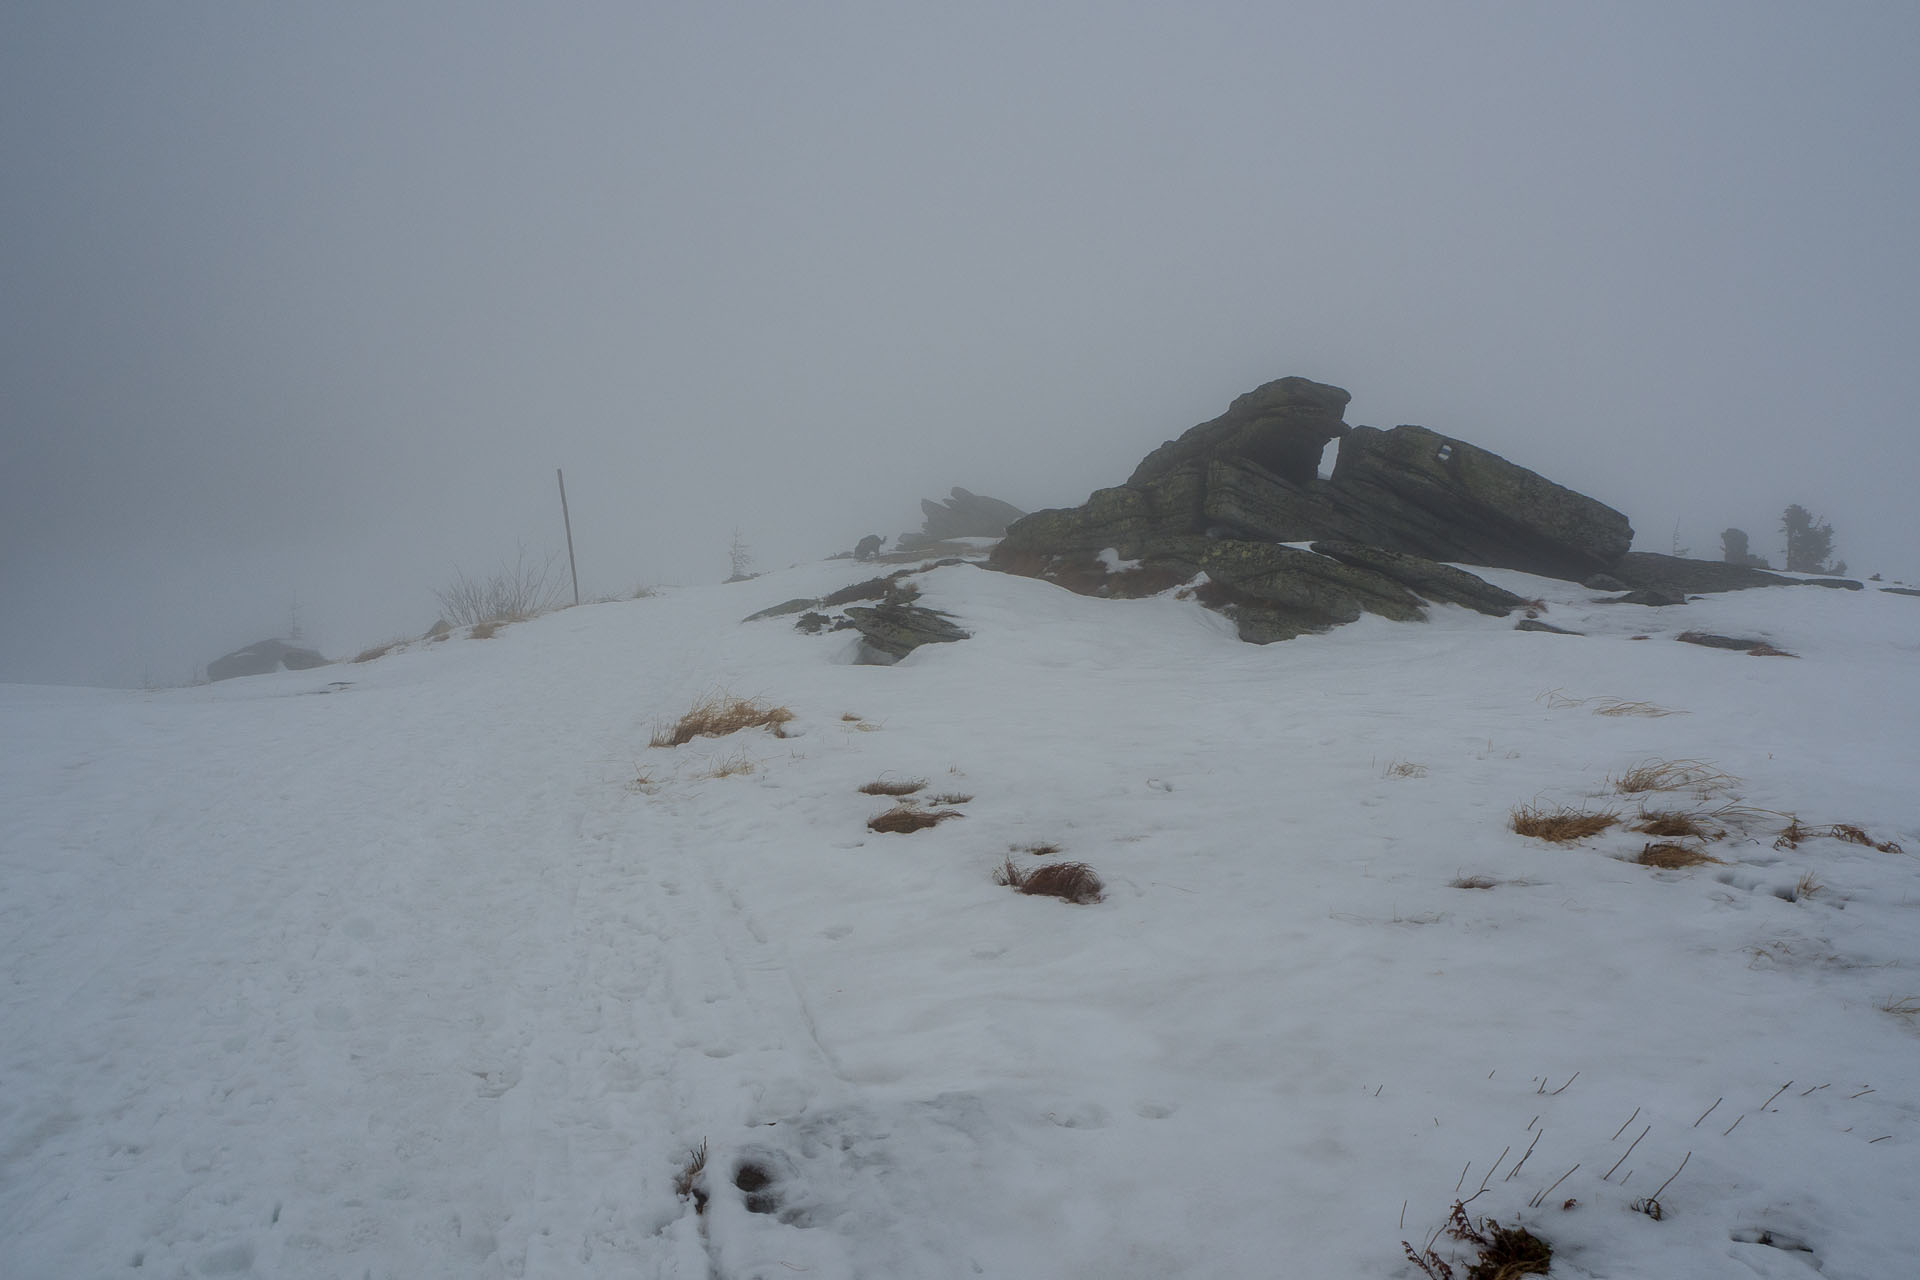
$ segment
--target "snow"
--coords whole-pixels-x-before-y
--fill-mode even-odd
[[[1660,609],[1596,604],[1576,585],[1488,571],[1585,639],[1533,633],[1453,607],[1261,648],[1238,643],[1227,620],[1175,597],[1106,601],[960,564],[922,574],[923,598],[973,634],[884,668],[852,665],[849,632],[808,637],[754,610],[847,585],[864,570],[829,561],[730,585],[582,608],[361,663],[150,693],[1,686],[0,1276],[363,1277],[1153,1277],[1413,1275],[1400,1241],[1423,1247],[1455,1201],[1550,1241],[1554,1276],[1890,1278],[1920,1253],[1917,1028],[1887,1006],[1920,994],[1920,806],[1913,797],[1920,602],[1874,591],[1769,588]],[[1607,780],[1647,759],[1700,759],[1738,780],[1681,806],[1744,805],[1748,825],[1710,848],[1726,864],[1663,872],[1627,862],[1648,838],[1620,830],[1557,847],[1509,831],[1516,804],[1634,807]],[[715,688],[792,707],[790,729],[649,749],[651,730]],[[1092,907],[1016,895],[992,879],[1011,847],[1043,841],[1098,870],[1108,896]],[[962,819],[906,836],[867,832],[880,776],[970,796]],[[1776,850],[1783,816],[1858,824],[1899,855],[1825,838]],[[1684,628],[1761,636],[1798,658],[1759,658],[1673,642]],[[674,1181],[704,1141],[703,1214]],[[1599,716],[1599,698],[1642,700],[1684,715]],[[1633,1209],[1685,1162],[1654,1219]],[[733,1184],[744,1161],[772,1179],[750,1195]]]

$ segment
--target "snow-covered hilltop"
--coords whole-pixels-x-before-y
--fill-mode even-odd
[[[1,687],[0,1275],[335,1277],[1165,1277],[1418,1275],[1401,1242],[1464,1275],[1476,1250],[1439,1232],[1453,1202],[1551,1245],[1553,1275],[1883,1278],[1909,1273],[1920,1239],[1908,1202],[1920,1179],[1920,809],[1912,785],[1920,696],[1920,601],[1875,591],[1751,590],[1651,610],[1510,570],[1474,570],[1581,637],[1514,631],[1512,621],[1437,603],[1417,626],[1367,616],[1335,632],[1260,648],[1178,591],[1111,601],[962,563],[912,575],[920,605],[945,612],[969,638],[915,649],[895,666],[853,665],[856,634],[743,617],[789,600],[825,597],[870,572],[842,561],[554,615],[352,664],[157,693]],[[782,726],[651,748],[652,735],[716,689],[793,712]],[[1106,896],[1077,907],[995,882],[1064,859],[1089,864]],[[892,801],[859,788],[925,780],[926,805],[962,815],[904,835],[867,828]],[[1513,832],[1517,808],[1618,818],[1598,834],[1560,845]],[[1792,659],[1675,643],[1687,629],[1760,639]],[[1662,842],[1714,860],[1669,870],[1635,861]],[[1701,836],[1630,830],[1659,813],[1691,816]],[[1678,789],[1622,792],[1637,767]]]

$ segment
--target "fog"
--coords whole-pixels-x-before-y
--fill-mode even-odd
[[[7,5],[0,26],[0,681],[178,684],[221,653],[291,627],[331,657],[429,626],[449,578],[565,551],[554,472],[565,467],[583,596],[725,578],[735,529],[764,569],[918,528],[919,501],[960,485],[1030,508],[1073,504],[1126,476],[1145,452],[1266,380],[1295,373],[1348,388],[1351,424],[1421,423],[1491,449],[1630,514],[1640,548],[1718,557],[1720,529],[1738,525],[1778,565],[1780,511],[1796,501],[1829,518],[1852,573],[1920,577],[1913,408],[1919,402],[1920,10],[1909,4],[1668,3],[1645,4],[703,5],[631,4]]]

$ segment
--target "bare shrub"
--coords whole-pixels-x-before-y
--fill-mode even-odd
[[[1552,1246],[1521,1227],[1503,1227],[1498,1221],[1488,1217],[1477,1224],[1469,1220],[1461,1201],[1456,1201],[1444,1226],[1436,1231],[1423,1250],[1416,1251],[1409,1241],[1401,1241],[1407,1258],[1432,1280],[1453,1280],[1454,1270],[1432,1247],[1441,1233],[1473,1248],[1478,1258],[1467,1270],[1467,1280],[1519,1280],[1523,1276],[1549,1274]]]
[[[867,823],[869,829],[878,833],[909,833],[938,825],[941,821],[964,816],[959,811],[951,809],[931,810],[920,809],[910,804],[901,804],[870,818]]]
[[[864,784],[857,789],[862,794],[877,796],[899,797],[909,795],[923,789],[927,784],[926,779],[907,779],[890,781],[881,779]]]
[[[758,699],[741,699],[724,692],[715,692],[700,699],[676,721],[658,727],[650,739],[650,745],[656,747],[680,746],[698,737],[720,737],[749,728],[765,727],[777,737],[785,737],[781,727],[795,719],[794,713],[787,707],[770,705]]]
[[[555,570],[556,556],[551,555],[537,564],[528,560],[523,548],[511,568],[503,569],[483,578],[473,578],[456,568],[454,582],[435,592],[443,617],[456,625],[522,621],[559,608],[563,600],[563,589]]]
[[[1104,895],[1104,885],[1098,875],[1086,864],[1077,862],[1052,863],[1023,871],[1008,857],[995,875],[996,882],[1014,888],[1023,894],[1056,897],[1071,903],[1084,905],[1100,902]]]
[[[1571,809],[1560,806],[1524,805],[1513,809],[1510,816],[1511,829],[1518,834],[1555,843],[1568,843],[1596,835],[1619,822],[1619,815],[1609,811],[1596,812]]]
[[[1896,998],[1891,997],[1879,1006],[1881,1011],[1910,1022],[1920,1019],[1920,996],[1907,996]]]
[[[1739,780],[1707,763],[1691,759],[1669,760],[1654,759],[1642,762],[1610,780],[1615,790],[1625,794],[1695,790],[1704,794],[1734,783]]]
[[[1721,864],[1722,860],[1709,855],[1699,848],[1672,842],[1648,842],[1635,860],[1641,865],[1662,869],[1680,869],[1707,864]]]

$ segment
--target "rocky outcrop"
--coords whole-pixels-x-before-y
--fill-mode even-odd
[[[305,670],[327,665],[328,661],[319,653],[290,645],[280,639],[268,639],[230,653],[209,663],[207,667],[208,681],[215,682],[238,677],[271,673],[282,670]]]
[[[965,640],[971,634],[954,625],[944,613],[914,604],[887,599],[872,607],[856,606],[845,610],[848,619],[862,634],[856,663],[864,665],[892,665],[921,645]]]
[[[1096,491],[1082,507],[1037,512],[1013,523],[991,557],[991,566],[1106,594],[1116,585],[1087,570],[1102,551],[1135,562],[1147,580],[1187,567],[1206,572],[1248,639],[1278,638],[1351,620],[1363,611],[1404,618],[1421,617],[1420,600],[1449,602],[1501,616],[1523,601],[1442,560],[1489,565],[1575,580],[1614,567],[1631,544],[1632,530],[1625,515],[1480,448],[1417,426],[1351,428],[1340,419],[1350,397],[1343,389],[1292,376],[1269,383],[1236,399],[1225,413],[1150,452],[1124,485]],[[1331,477],[1318,475],[1324,448],[1337,439],[1341,448]],[[1312,542],[1312,554],[1274,544]]]
[[[896,548],[908,550],[959,538],[1002,536],[1011,524],[1027,513],[1001,500],[973,493],[961,487],[953,487],[948,498],[940,501],[922,500],[923,524],[921,532],[904,534],[896,542]]]

